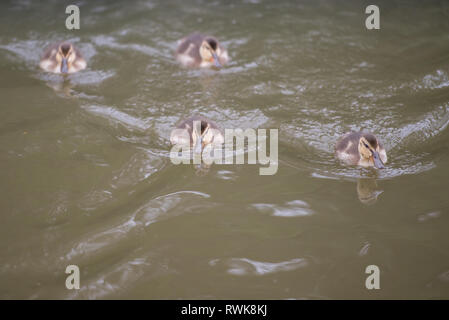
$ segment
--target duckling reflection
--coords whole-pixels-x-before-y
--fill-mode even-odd
[[[211,36],[207,36],[197,33],[191,34],[178,41],[178,46],[176,52],[176,59],[185,67],[206,68],[214,66],[220,68],[228,62],[229,58],[227,52],[220,44],[216,38]]]
[[[224,143],[224,136],[222,131],[214,122],[207,118],[202,116],[192,116],[182,121],[177,125],[176,129],[171,132],[170,140],[172,144],[184,145],[188,145],[193,149],[194,155],[201,156],[204,148],[208,145],[219,145]],[[196,174],[201,176],[206,174],[209,171],[210,165],[203,163],[196,166]]]
[[[222,87],[221,82],[222,84],[222,79],[219,77],[217,77],[212,74],[208,73],[205,73],[198,77],[198,83],[201,87],[202,89],[201,91],[206,103],[211,105],[216,103],[216,102],[219,97],[219,95],[222,91]]]
[[[64,81],[47,81],[47,85],[51,88],[59,95],[65,97],[75,97],[77,96],[71,93],[73,92],[72,88],[74,88],[74,84],[68,79],[64,79]]]
[[[378,197],[383,191],[378,188],[377,182],[375,178],[359,178],[357,181],[357,191],[358,197],[360,202],[366,205],[371,205],[377,202]]]
[[[345,134],[337,142],[335,150],[336,157],[340,160],[349,165],[357,165],[365,167],[374,167],[380,169],[384,168],[384,165],[387,161],[387,157],[386,152],[379,140],[372,134],[368,132],[356,132],[352,131]]]
[[[67,42],[59,42],[61,43],[52,44],[46,49],[40,62],[40,67],[45,71],[54,73],[59,74],[68,74],[77,72],[86,68],[86,62],[82,56],[79,50],[74,47],[71,43]]]
[[[198,165],[195,165],[195,174],[198,176],[202,177],[207,175],[210,169],[211,165],[205,164],[206,163],[202,163]]]

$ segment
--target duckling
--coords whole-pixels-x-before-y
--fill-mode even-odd
[[[387,161],[387,157],[386,152],[382,145],[374,135],[368,132],[356,132],[352,131],[347,133],[340,138],[336,145],[335,152],[337,158],[350,165],[357,165],[367,167],[375,167],[381,169]]]
[[[48,72],[67,74],[70,73],[74,73],[86,68],[86,63],[78,49],[75,48],[71,43],[67,42],[61,42],[49,46],[45,51],[43,56],[40,62],[40,67],[44,70]]]
[[[209,67],[213,66],[220,68],[228,62],[229,58],[227,52],[219,43],[217,39],[211,36],[207,36],[197,33],[191,34],[178,41],[178,47],[176,51],[176,58],[181,64],[187,67]]]
[[[209,144],[224,144],[224,137],[222,131],[215,123],[203,116],[193,116],[187,119],[186,119],[179,124],[176,129],[172,131],[170,138],[171,144],[190,144],[195,153],[201,153],[204,147]]]

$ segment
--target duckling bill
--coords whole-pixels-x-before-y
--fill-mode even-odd
[[[183,66],[205,68],[214,66],[215,67],[220,68],[228,62],[229,58],[227,52],[220,44],[216,38],[212,36],[208,36],[197,33],[191,34],[178,41],[178,46],[176,52],[176,58]]]
[[[357,165],[367,167],[373,167],[381,169],[385,167],[384,165],[387,161],[387,157],[386,152],[379,140],[372,134],[368,132],[363,132],[349,132],[342,136],[338,141],[335,149],[336,157],[348,165]]]
[[[193,116],[184,120],[171,132],[170,140],[172,144],[186,145],[190,144],[195,153],[201,153],[205,146],[209,144],[220,144],[224,143],[224,137],[220,128],[212,121],[202,116]]]
[[[40,62],[40,66],[44,71],[60,74],[66,74],[73,73],[77,72],[86,68],[86,62],[78,49],[74,47],[71,43],[67,42],[61,42],[49,46],[45,51],[42,58]]]

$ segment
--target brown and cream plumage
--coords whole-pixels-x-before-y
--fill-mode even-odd
[[[368,167],[384,168],[384,165],[387,161],[387,157],[386,152],[379,140],[372,134],[368,132],[361,132],[348,132],[339,139],[336,145],[335,150],[336,157],[346,164]]]
[[[54,73],[63,74],[74,73],[86,68],[86,62],[78,49],[74,47],[71,43],[67,42],[59,42],[51,45],[47,47],[40,61],[40,67],[45,71]]]
[[[220,44],[216,38],[212,36],[208,36],[197,33],[193,33],[178,41],[178,46],[176,52],[176,58],[183,66],[190,67],[210,67],[214,66],[220,68],[228,62],[229,58],[227,52]]]
[[[209,144],[220,144],[224,143],[224,137],[221,130],[214,122],[207,118],[202,116],[192,116],[180,122],[172,132],[170,138],[171,144],[189,145],[193,148],[195,153],[201,153],[204,147]]]

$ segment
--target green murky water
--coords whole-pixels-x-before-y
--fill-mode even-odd
[[[81,30],[65,30],[65,5],[59,1],[36,2],[23,0],[0,3],[0,298],[40,299],[103,298],[186,299],[421,298],[449,298],[449,128],[449,4],[444,1],[380,1],[381,30],[369,32],[365,27],[365,7],[371,3],[360,1],[236,1],[225,4],[218,1],[80,1]],[[171,129],[181,118],[203,113],[224,128],[279,128],[279,168],[274,176],[260,176],[259,165],[213,165],[206,174],[198,175],[193,165],[173,165],[169,159]],[[373,131],[385,145],[389,158],[386,169],[380,171],[342,166],[332,157],[336,139],[346,131],[363,128]],[[194,30],[215,35],[229,51],[231,62],[221,71],[185,70],[172,59],[177,40]],[[76,43],[89,63],[87,69],[66,79],[40,71],[37,64],[46,44],[65,39]],[[65,268],[72,263],[81,268],[81,290],[65,289]],[[374,263],[381,270],[381,290],[365,289],[365,268]]]

